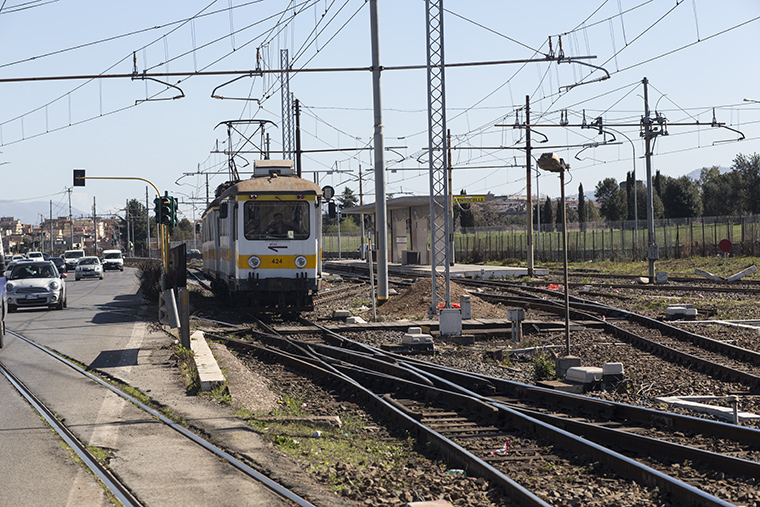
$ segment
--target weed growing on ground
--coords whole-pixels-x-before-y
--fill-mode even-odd
[[[548,354],[544,352],[537,352],[530,361],[533,367],[533,375],[535,380],[541,380],[554,378],[555,374],[554,364]]]

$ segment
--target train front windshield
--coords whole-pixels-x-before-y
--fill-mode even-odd
[[[246,201],[244,207],[244,235],[247,240],[283,239],[294,240],[303,240],[309,238],[310,234],[309,223],[309,207],[308,202],[302,201]]]

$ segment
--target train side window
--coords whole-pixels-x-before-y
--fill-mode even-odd
[[[219,217],[222,219],[226,219],[228,216],[228,204],[226,203],[222,203],[220,204],[219,213]]]

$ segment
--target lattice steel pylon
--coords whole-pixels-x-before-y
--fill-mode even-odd
[[[449,243],[451,235],[449,218],[451,211],[448,206],[448,181],[446,171],[446,160],[448,148],[446,122],[444,56],[443,0],[426,0],[428,103],[429,166],[430,174],[430,210],[432,301],[429,313],[434,316],[438,311],[437,288],[438,267],[443,265],[445,278],[445,308],[451,308],[450,295],[450,254]]]
[[[294,141],[293,120],[294,114],[292,100],[292,96],[289,89],[289,72],[290,68],[288,50],[283,48],[280,52],[281,58],[281,68],[283,72],[280,73],[281,86],[282,112],[282,134],[283,158],[287,160],[292,160],[294,156]]]

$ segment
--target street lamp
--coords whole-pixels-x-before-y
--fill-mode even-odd
[[[570,357],[569,322],[569,297],[568,274],[568,255],[567,232],[566,228],[567,224],[566,214],[565,183],[565,171],[569,170],[570,166],[564,162],[564,160],[554,153],[543,153],[538,159],[537,163],[540,168],[546,171],[555,172],[559,173],[561,190],[562,213],[564,268],[565,318],[565,355]]]

